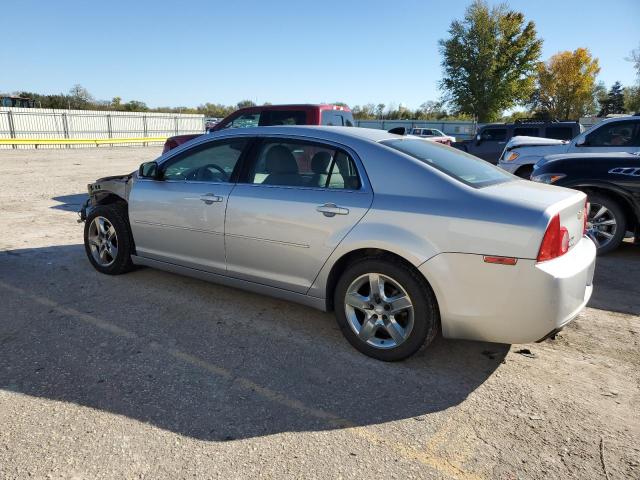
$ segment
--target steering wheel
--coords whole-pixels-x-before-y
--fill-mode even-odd
[[[225,170],[221,167],[215,164],[208,164],[203,166],[195,168],[185,173],[185,179],[189,180],[202,181],[210,181],[210,178],[203,178],[207,175],[212,175],[211,169],[217,170],[220,174],[223,181],[229,181],[229,176]]]

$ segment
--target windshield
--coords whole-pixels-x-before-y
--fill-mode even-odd
[[[407,138],[382,141],[381,144],[385,145],[408,155],[429,165],[470,186],[478,188],[514,180],[513,176],[483,160],[464,152],[429,141],[415,138],[411,139]]]

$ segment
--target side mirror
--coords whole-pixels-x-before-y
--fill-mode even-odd
[[[576,147],[587,146],[588,144],[586,137],[582,137],[577,139],[575,145]]]
[[[158,179],[159,174],[159,170],[157,162],[153,161],[151,162],[147,162],[140,165],[138,172],[138,176],[142,178]]]
[[[481,134],[477,134],[475,140],[476,140],[476,144],[480,144],[482,140]]]

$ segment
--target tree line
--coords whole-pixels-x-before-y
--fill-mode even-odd
[[[635,85],[623,86],[617,81],[608,90],[603,82],[597,82],[597,76],[600,71],[599,61],[585,48],[559,52],[544,62],[540,59],[543,40],[539,38],[533,21],[526,21],[522,13],[512,10],[505,4],[489,7],[485,0],[475,0],[467,9],[463,19],[453,21],[448,31],[449,37],[439,41],[443,73],[439,86],[442,92],[442,99],[427,101],[414,110],[401,105],[369,104],[351,106],[354,117],[360,119],[475,120],[481,123],[529,117],[543,119],[576,120],[583,116],[639,112],[640,108],[640,46],[631,52],[628,59],[633,65],[638,78]],[[85,109],[203,114],[208,117],[224,117],[237,109],[256,105],[252,100],[243,100],[234,105],[207,103],[194,107],[165,107],[149,108],[143,101],[133,100],[124,103],[121,97],[115,97],[110,100],[96,100],[82,85],[74,85],[67,94],[46,95],[33,92],[16,92],[19,96],[31,98],[39,108]],[[514,112],[505,117],[504,111]]]

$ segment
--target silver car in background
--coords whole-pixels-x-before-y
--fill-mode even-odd
[[[90,199],[80,213],[85,222],[85,247],[89,260],[98,271],[108,274],[124,273],[136,265],[150,266],[298,302],[323,310],[334,310],[342,332],[351,344],[365,354],[386,361],[404,359],[429,343],[440,329],[445,337],[520,344],[540,340],[563,327],[579,313],[591,296],[596,248],[584,235],[585,195],[581,192],[522,180],[464,152],[415,137],[404,137],[377,130],[358,128],[293,126],[227,130],[193,140],[145,164],[134,174],[102,179],[89,186]]]

